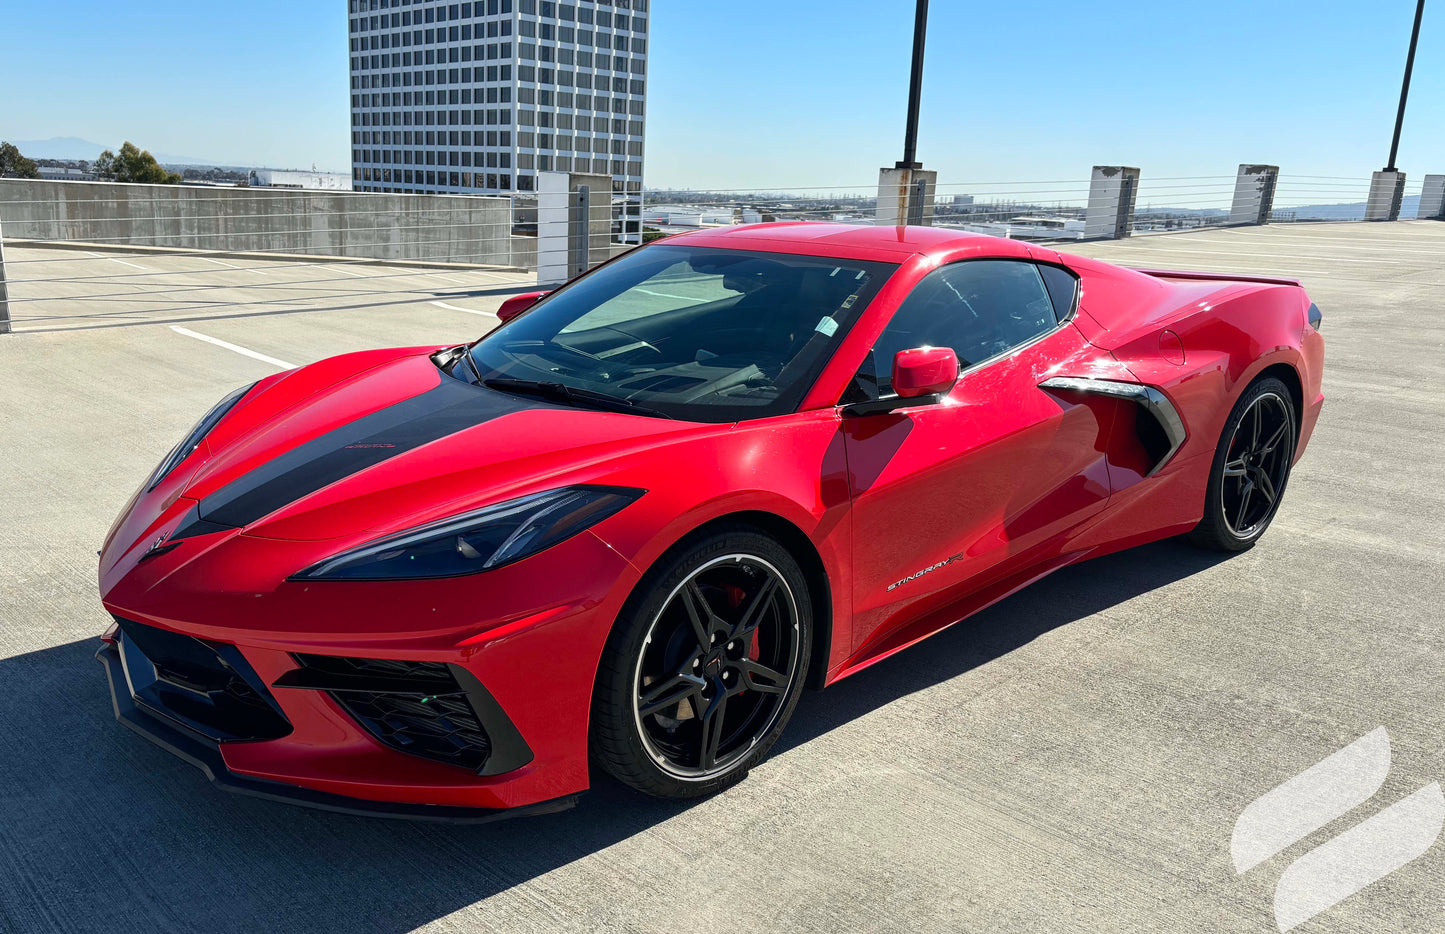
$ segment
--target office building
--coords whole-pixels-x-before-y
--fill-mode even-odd
[[[465,4],[424,0],[349,0],[353,187],[359,191],[526,195],[536,190],[536,172],[554,170],[605,174],[613,178],[615,232],[630,243],[639,239],[647,69],[648,0],[478,0]]]

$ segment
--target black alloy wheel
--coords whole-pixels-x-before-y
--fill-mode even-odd
[[[594,698],[594,756],[611,774],[641,790],[670,798],[709,794],[743,777],[775,741],[795,706],[807,669],[811,614],[806,583],[794,559],[775,541],[749,529],[712,534],[668,561],[639,588],[608,644]]]
[[[1243,395],[1231,413],[1212,467],[1204,517],[1192,536],[1198,544],[1221,550],[1240,551],[1252,546],[1270,524],[1281,502],[1290,473],[1297,436],[1296,417],[1288,388],[1277,379],[1269,378],[1254,383]]]

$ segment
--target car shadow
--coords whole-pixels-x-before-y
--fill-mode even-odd
[[[902,651],[828,688],[822,694],[804,695],[773,755],[818,737],[882,705],[959,676],[1007,654],[1050,631],[1216,565],[1229,555],[1196,548],[1176,539],[1138,547],[1062,569],[968,619],[927,639],[927,644]]]
[[[208,785],[200,773],[121,727],[112,717],[105,676],[93,657],[98,642],[88,639],[0,661],[0,801],[0,928],[20,930],[305,930],[325,932],[404,932],[581,859],[666,821],[693,805],[645,798],[604,779],[569,812],[478,826],[423,824],[327,814],[229,794]],[[1204,569],[1221,557],[1164,542],[1065,570],[933,639],[928,651],[905,652],[819,694],[806,693],[777,753],[796,748],[878,706],[970,671],[1062,625]]]

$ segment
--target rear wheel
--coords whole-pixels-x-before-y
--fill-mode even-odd
[[[804,576],[791,555],[774,540],[751,529],[717,530],[666,558],[648,574],[624,610],[604,652],[593,701],[592,757],[611,775],[643,792],[666,797],[691,797],[715,792],[743,778],[767,753],[791,716],[804,682],[811,645],[811,608]]]
[[[1267,529],[1281,502],[1293,462],[1296,434],[1296,416],[1288,388],[1278,379],[1266,378],[1251,385],[1237,402],[1228,419],[1212,465],[1206,497],[1205,515],[1190,537],[1193,542],[1212,549],[1235,552],[1250,548]]]

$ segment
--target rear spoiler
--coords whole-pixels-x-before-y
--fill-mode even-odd
[[[1178,271],[1142,269],[1133,270],[1156,278],[1209,281],[1231,281],[1293,286],[1300,287],[1301,283],[1295,279],[1280,277],[1187,271]]]

